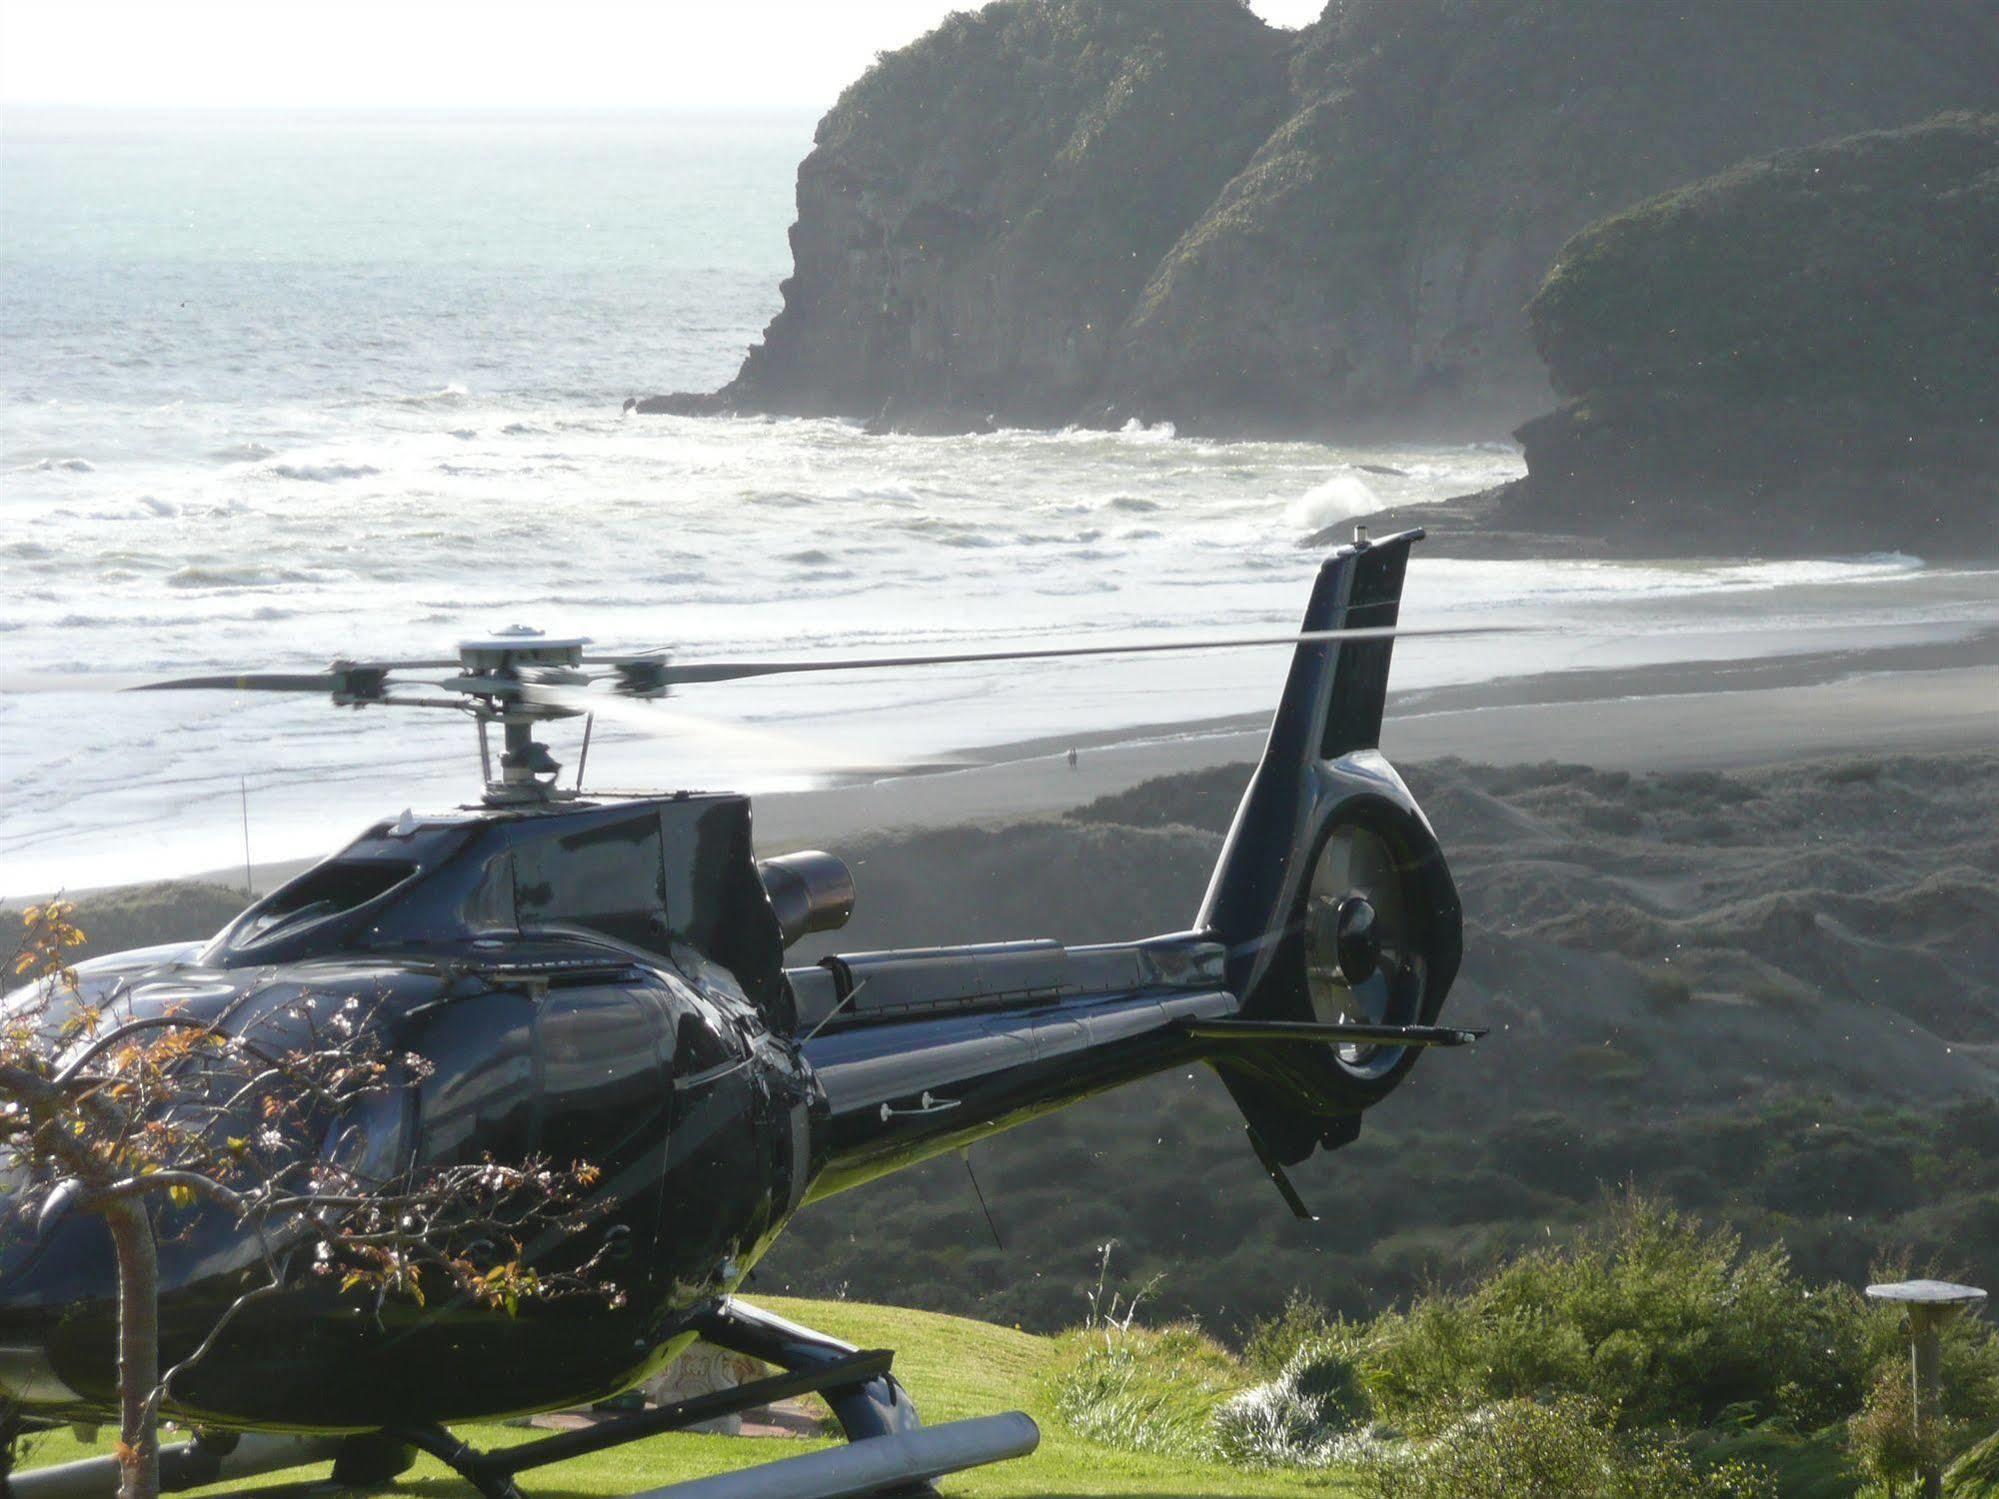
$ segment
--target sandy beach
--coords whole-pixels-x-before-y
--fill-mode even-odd
[[[1493,764],[1552,761],[1638,771],[1731,768],[1842,753],[1999,747],[1999,634],[1954,644],[1606,672],[1576,672],[1391,697],[1382,748],[1393,760],[1414,762],[1449,756]],[[836,840],[852,833],[1051,815],[1152,778],[1256,759],[1267,719],[1233,718],[1067,741],[1038,740],[987,750],[984,763],[962,770],[758,799],[759,845],[772,852]],[[1073,770],[1065,763],[1071,746],[1079,752]]]

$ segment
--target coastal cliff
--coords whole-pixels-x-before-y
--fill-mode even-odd
[[[1940,555],[1999,556],[1999,114],[1954,114],[1904,129],[1860,135],[1752,161],[1602,221],[1568,243],[1529,309],[1535,340],[1565,401],[1519,428],[1530,473],[1493,494],[1487,525],[1529,531],[1578,530],[1678,549],[1931,550]]]
[[[1981,7],[1958,0],[1909,0],[1895,8],[1746,6],[1730,0],[1638,7],[1551,5],[1542,0],[1341,0],[1301,33],[1272,29],[1231,0],[1000,0],[880,59],[825,116],[801,170],[784,306],[735,379],[719,392],[651,398],[642,411],[832,414],[913,430],[1169,420],[1192,432],[1334,436],[1363,425],[1489,433],[1549,404],[1550,392],[1522,309],[1565,240],[1609,213],[1758,153],[1916,120],[1943,108],[1999,106],[1999,33]]]
[[[719,400],[731,409],[871,418],[885,410],[892,425],[1061,424],[1094,392],[1114,338],[1163,252],[1200,216],[1278,122],[1286,103],[1284,38],[1242,7],[1219,0],[1167,4],[1011,0],[952,17],[915,44],[880,58],[823,119],[798,174],[793,275],[783,283],[783,308]]]

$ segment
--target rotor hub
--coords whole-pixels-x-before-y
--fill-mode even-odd
[[[586,637],[548,637],[529,627],[515,626],[489,637],[458,642],[460,675],[442,686],[466,697],[479,730],[487,804],[515,804],[574,797],[574,790],[560,790],[556,783],[562,767],[545,744],[534,738],[533,726],[539,722],[582,716],[583,711],[569,704],[536,698],[537,688],[581,688],[591,680],[582,665]],[[503,744],[496,777],[487,738],[487,727],[494,722],[502,726]]]

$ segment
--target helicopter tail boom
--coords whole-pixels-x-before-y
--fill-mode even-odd
[[[786,971],[804,1049],[830,1106],[812,1201],[1124,1082],[1196,1060],[1214,1064],[1246,1119],[1257,1156],[1292,1199],[1281,1168],[1356,1137],[1361,1112],[1397,1087],[1421,1048],[1471,1041],[1476,1034],[1434,1024],[1460,960],[1460,908],[1442,853],[1416,801],[1378,749],[1392,637],[1320,633],[1395,625],[1412,532],[1338,550],[1320,571],[1283,695],[1193,929],[1137,942],[1074,949],[1049,940],[846,955]]]

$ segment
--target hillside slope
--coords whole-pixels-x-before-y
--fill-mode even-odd
[[[1494,1028],[1477,1049],[1428,1056],[1349,1147],[1293,1171],[1320,1223],[1293,1221],[1258,1169],[1219,1080],[1200,1068],[1120,1091],[975,1147],[970,1156],[1003,1245],[995,1245],[961,1161],[944,1159],[805,1211],[758,1272],[765,1286],[899,1299],[1048,1328],[1078,1320],[1096,1246],[1111,1238],[1130,1284],[1161,1274],[1158,1304],[1223,1329],[1276,1309],[1295,1285],[1353,1315],[1475,1266],[1496,1247],[1556,1235],[1591,1212],[1600,1192],[1629,1180],[1760,1238],[1781,1234],[1809,1276],[1855,1282],[1882,1250],[1902,1246],[1980,1285],[1999,1275],[1999,858],[1989,831],[1999,811],[1999,755],[1847,759],[1738,773],[1636,776],[1555,765],[1497,768],[1442,762],[1403,767],[1448,852],[1467,910],[1466,961],[1445,1018]],[[1064,821],[895,835],[841,849],[861,871],[861,900],[851,928],[821,942],[841,948],[1040,936],[1093,942],[1173,927],[1195,908],[1248,766],[1153,782]]]

